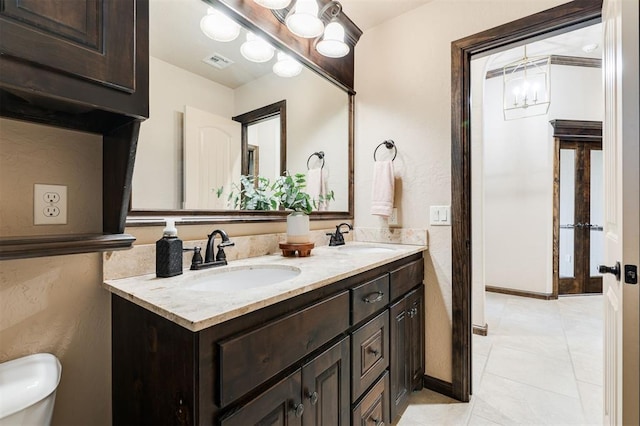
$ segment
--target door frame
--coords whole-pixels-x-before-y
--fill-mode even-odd
[[[471,355],[472,324],[471,307],[472,298],[471,215],[471,129],[469,125],[471,116],[470,96],[471,82],[471,60],[473,55],[485,54],[496,49],[518,46],[534,40],[570,31],[600,22],[602,13],[602,0],[576,0],[488,30],[452,42],[451,50],[452,100],[451,122],[452,140],[451,162],[452,240],[452,396],[461,401],[469,402],[471,393],[472,362]]]

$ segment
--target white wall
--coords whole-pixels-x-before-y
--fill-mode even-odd
[[[548,121],[555,119],[603,120],[602,80],[601,69],[553,65],[550,72],[551,88],[551,103],[548,114],[514,120],[504,121],[502,106],[502,79],[498,77],[485,80],[485,94],[483,102],[484,131],[484,195],[485,285],[548,294],[552,292],[553,220],[553,130]]]
[[[218,115],[231,118],[233,107],[233,90],[153,57],[150,57],[149,70],[150,100],[150,117],[141,126],[132,185],[132,204],[135,209],[174,209],[182,207],[182,180],[183,118],[185,104]]]
[[[373,150],[383,139],[394,138],[399,150],[394,166],[401,183],[397,188],[396,204],[403,227],[429,228],[429,248],[426,259],[426,336],[427,374],[447,381],[451,380],[451,230],[447,227],[430,227],[428,223],[428,206],[450,204],[451,112],[451,42],[456,40],[566,2],[562,0],[489,1],[485,0],[436,0],[364,32],[356,49],[356,101],[355,220],[358,227],[387,227],[382,219],[370,215]]]

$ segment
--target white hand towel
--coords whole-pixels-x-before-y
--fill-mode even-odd
[[[327,194],[327,174],[323,167],[308,170],[307,175],[307,185],[306,192],[310,195],[311,199],[315,201],[318,209],[318,211],[326,211],[328,207],[328,201],[324,198]]]
[[[394,177],[393,164],[392,160],[388,160],[384,161],[374,161],[373,181],[371,214],[385,217],[389,217],[392,213],[394,194]]]

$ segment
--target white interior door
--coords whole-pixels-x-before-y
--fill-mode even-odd
[[[184,180],[184,200],[183,204],[185,209],[208,209],[215,210],[228,208],[226,194],[230,191],[232,182],[239,183],[241,160],[241,124],[230,119],[223,117],[189,106],[185,106],[184,121],[184,150],[183,154]],[[217,192],[218,188],[225,188],[224,196],[218,197]]]
[[[638,214],[640,209],[639,196],[640,186],[638,136],[639,109],[638,82],[638,0],[605,0],[603,4],[605,121],[603,127],[605,216],[605,243],[604,263],[610,267],[620,263],[621,270],[618,280],[614,274],[607,273],[603,280],[605,322],[604,329],[604,425],[639,424],[640,419],[638,408],[640,363],[638,329],[639,285],[625,284],[625,266],[638,265],[640,254],[639,221]]]

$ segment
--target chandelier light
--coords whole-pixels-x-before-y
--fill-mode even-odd
[[[291,0],[254,0],[255,3],[266,8],[276,10],[286,8],[291,2]]]
[[[238,36],[240,32],[240,25],[219,11],[211,7],[209,7],[207,11],[207,15],[202,18],[200,22],[201,31],[208,37],[216,41],[227,42],[235,40]]]
[[[248,32],[246,36],[246,41],[241,46],[240,50],[243,57],[250,61],[260,63],[269,61],[274,56],[275,48],[251,32]]]
[[[550,104],[550,83],[549,79],[550,69],[550,56],[532,57],[527,56],[526,46],[524,46],[524,57],[518,61],[514,62],[503,67],[503,105],[504,119],[508,120],[546,114]]]
[[[295,35],[305,38],[315,38],[323,34],[324,28],[324,24],[318,17],[318,5],[316,0],[297,0],[292,10],[285,19],[286,26]]]
[[[288,55],[282,52],[278,52],[277,57],[277,62],[273,66],[273,72],[278,76],[287,78],[296,76],[301,73],[302,69],[302,65],[297,61],[293,59]]]

